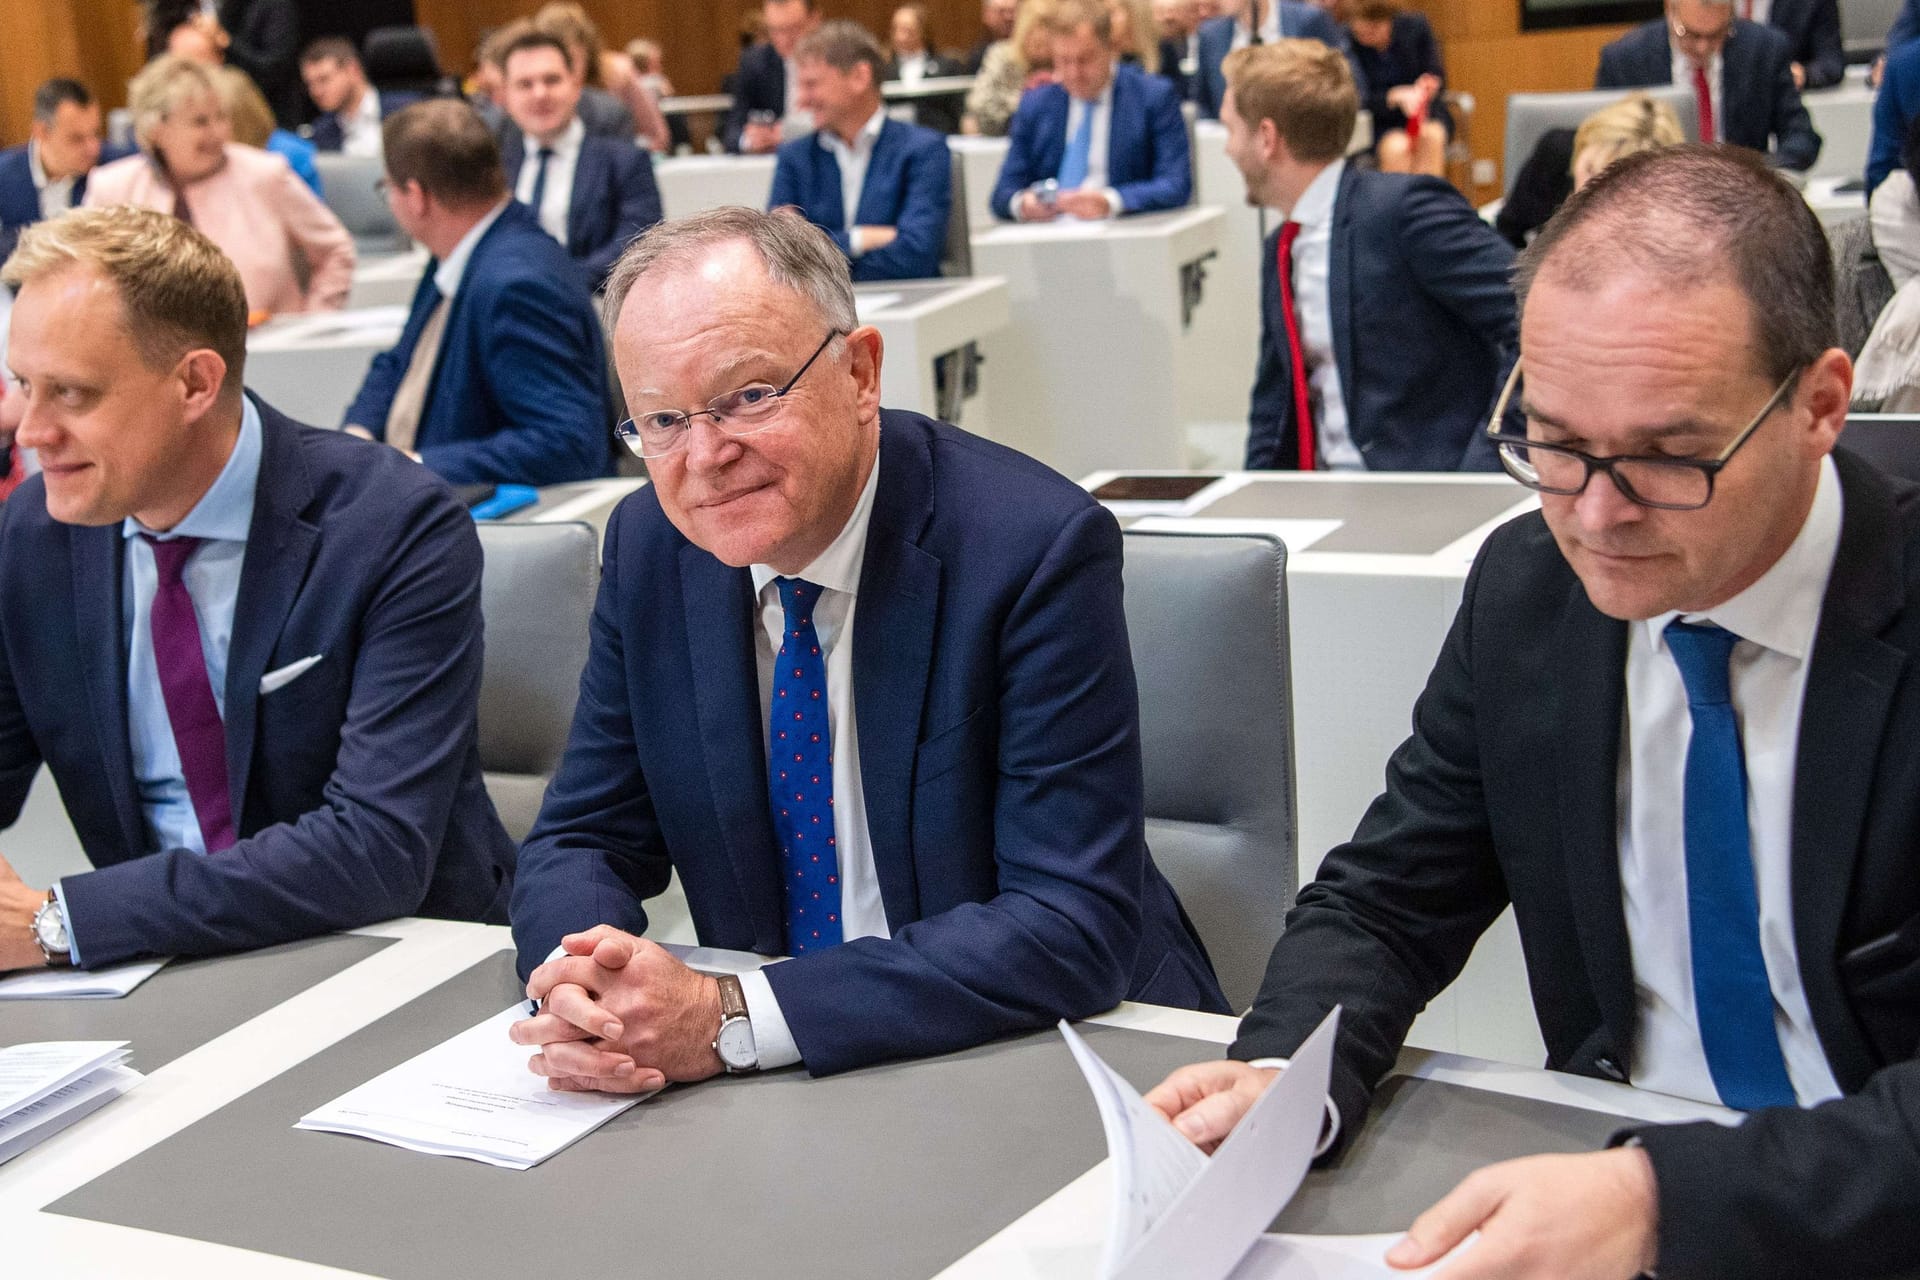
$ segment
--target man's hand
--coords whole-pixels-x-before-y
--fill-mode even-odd
[[[898,238],[898,228],[890,226],[858,226],[856,230],[860,240],[862,252],[873,252],[891,245]]]
[[[1477,1230],[1480,1237],[1455,1261],[1435,1275],[1438,1280],[1628,1280],[1656,1266],[1657,1188],[1651,1161],[1641,1148],[1624,1147],[1597,1153],[1539,1156],[1505,1162],[1478,1170],[1416,1220],[1404,1239],[1387,1252],[1386,1261],[1395,1268],[1412,1269],[1432,1265]]]
[[[526,988],[529,998],[546,1001],[541,1013],[510,1028],[513,1042],[542,1048],[528,1065],[558,1089],[641,1092],[662,1088],[667,1081],[696,1081],[718,1074],[724,1066],[711,1046],[722,1016],[716,980],[692,971],[658,945],[604,925],[561,940],[567,954],[536,968]]]
[[[1805,89],[1805,70],[1802,64],[1795,62],[1790,64],[1790,70],[1796,89]]]
[[[743,128],[741,136],[741,148],[744,153],[761,154],[775,151],[781,143],[781,130],[778,124],[771,123],[749,122]]]
[[[1183,1135],[1209,1154],[1218,1147],[1278,1073],[1276,1069],[1254,1067],[1240,1061],[1224,1060],[1193,1064],[1175,1071],[1143,1099],[1167,1117]]]
[[[46,891],[31,888],[24,883],[4,857],[0,855],[0,971],[44,966],[45,958],[33,932],[33,919],[46,901]]]
[[[1042,200],[1035,192],[1029,191],[1021,194],[1017,199],[1014,210],[1018,220],[1025,222],[1050,221],[1056,218],[1060,211],[1055,204]]]
[[[1103,220],[1113,216],[1113,210],[1104,191],[1092,190],[1061,191],[1057,201],[1059,212],[1084,220]]]

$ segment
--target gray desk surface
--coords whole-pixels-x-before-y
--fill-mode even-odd
[[[1193,514],[1204,519],[1342,519],[1346,524],[1312,545],[1312,552],[1432,555],[1528,499],[1530,495],[1517,483],[1506,485],[1469,485],[1408,479],[1394,483],[1321,481],[1301,484],[1280,477],[1259,479],[1212,502]]]
[[[332,935],[228,957],[171,963],[125,998],[105,1000],[11,1001],[0,1003],[0,1046],[51,1040],[129,1040],[133,1067],[150,1073],[391,945],[393,939],[350,935]]]

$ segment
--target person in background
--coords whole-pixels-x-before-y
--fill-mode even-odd
[[[983,0],[981,7],[981,35],[963,59],[964,74],[979,75],[983,69],[988,52],[993,46],[1013,38],[1019,11],[1023,0]]]
[[[312,41],[301,54],[300,71],[309,95],[320,112],[310,126],[311,141],[318,150],[378,159],[381,125],[388,116],[421,98],[419,94],[393,90],[383,93],[368,82],[360,56],[350,40],[333,35]]]
[[[855,22],[828,22],[800,42],[793,59],[801,106],[813,115],[819,127],[812,135],[783,144],[778,153],[768,208],[795,207],[849,257],[854,281],[938,277],[952,201],[950,156],[943,134],[887,117],[879,90],[884,54],[871,36]]]
[[[29,141],[0,152],[0,260],[10,253],[18,234],[24,227],[78,205],[84,199],[90,174],[102,159],[101,110],[88,87],[72,79],[52,78],[35,91]]]
[[[210,67],[169,55],[148,64],[129,85],[129,104],[141,153],[104,165],[94,173],[84,201],[90,207],[130,204],[175,215],[199,229],[236,263],[255,316],[344,307],[351,287],[355,255],[352,239],[339,220],[278,155],[228,141],[229,120]]]
[[[1225,12],[1200,24],[1197,39],[1197,67],[1192,96],[1202,118],[1218,119],[1225,85],[1222,67],[1227,53],[1252,43],[1257,28],[1260,43],[1272,43],[1282,38],[1301,37],[1315,39],[1338,49],[1345,49],[1347,40],[1338,22],[1324,9],[1300,0],[1243,0],[1228,5]]]
[[[505,126],[504,95],[504,80],[499,65],[499,53],[509,41],[528,29],[524,19],[488,29],[475,44],[473,69],[462,86],[465,99],[489,128],[497,132]]]
[[[1920,410],[1920,283],[1920,205],[1914,174],[1920,172],[1920,120],[1909,124],[1903,152],[1903,166],[1887,176],[1870,198],[1871,244],[1895,291],[1877,317],[1856,363],[1852,403],[1855,410],[1912,414]]]
[[[1920,42],[1913,42],[1898,48],[1891,48],[1885,59],[1884,73],[1873,103],[1869,146],[1865,177],[1869,197],[1900,164],[1904,140],[1912,121],[1920,116]]]
[[[195,19],[179,24],[170,31],[165,42],[164,54],[187,59],[211,66],[224,65],[226,48],[229,42],[226,34],[215,22],[205,19],[204,15],[196,15]]]
[[[898,81],[910,86],[921,84],[922,80],[964,76],[969,74],[959,61],[942,56],[935,46],[928,7],[916,1],[896,7],[890,20],[888,56],[882,81]],[[958,98],[920,99],[913,104],[914,122],[944,134],[959,132],[962,106]]]
[[[1198,56],[1198,36],[1200,0],[1152,0],[1152,15],[1161,39],[1161,74],[1174,80],[1183,102],[1192,98],[1197,80]]]
[[[1765,24],[1781,32],[1787,38],[1791,59],[1790,68],[1797,86],[1803,90],[1829,87],[1841,81],[1845,67],[1845,55],[1837,0],[1738,0],[1739,16],[1744,20]],[[1887,48],[1895,47],[1890,39]]]
[[[676,90],[664,70],[664,53],[658,42],[647,38],[638,38],[628,42],[625,50],[642,87],[659,109],[664,99],[677,95]],[[669,151],[676,153],[691,146],[691,135],[684,115],[665,116],[669,133]]]
[[[1643,93],[1634,93],[1589,115],[1577,129],[1548,129],[1527,159],[1494,221],[1496,229],[1516,248],[1523,248],[1572,193],[1604,168],[1621,157],[1657,147],[1679,145],[1686,140],[1682,126],[1670,107]]]
[[[990,48],[967,98],[962,132],[994,137],[1005,136],[1023,96],[1031,90],[1053,82],[1051,38],[1046,24],[1058,0],[1026,0],[1020,5],[1012,36]]]
[[[577,112],[587,133],[612,138],[631,144],[635,136],[634,118],[625,106],[603,89],[585,85],[581,92]],[[489,38],[487,49],[500,76],[500,88],[495,92],[492,110],[478,101],[473,104],[483,118],[504,140],[514,127],[505,112],[504,68],[501,61],[507,49],[532,32],[543,34],[531,19],[520,19],[502,26]],[[569,50],[568,61],[576,76],[584,76],[585,58],[575,59]]]
[[[236,67],[221,66],[210,69],[226,113],[229,140],[279,155],[316,196],[324,194],[315,158],[316,149],[313,143],[275,125],[270,108],[250,78]]]
[[[1362,107],[1372,115],[1375,157],[1382,172],[1408,172],[1445,177],[1446,149],[1452,133],[1451,116],[1444,100],[1445,72],[1438,42],[1425,15],[1404,9],[1398,0],[1354,0],[1346,29],[1350,36],[1349,53],[1357,72],[1357,82],[1364,87]]]
[[[728,152],[762,154],[773,152],[786,139],[800,136],[812,130],[813,121],[796,106],[796,87],[790,64],[796,45],[819,26],[821,19],[816,0],[764,0],[761,9],[768,42],[744,49],[732,78],[733,104],[723,125],[722,140]]]
[[[622,51],[605,49],[598,29],[582,6],[569,0],[551,0],[537,11],[533,20],[535,28],[562,41],[577,72],[583,79],[583,119],[594,110],[584,105],[591,92],[602,92],[627,110],[634,124],[629,139],[653,152],[666,152],[671,146],[668,127],[655,98],[642,88],[634,65]]]
[[[294,128],[305,119],[306,99],[297,61],[301,43],[301,14],[295,0],[220,0],[217,11],[218,25],[227,35],[225,61],[248,74],[266,97],[282,127]]]

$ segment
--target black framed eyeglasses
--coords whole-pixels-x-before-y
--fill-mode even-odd
[[[676,451],[684,445],[696,418],[711,417],[719,431],[738,437],[750,436],[778,424],[777,411],[782,399],[790,393],[836,337],[844,336],[847,331],[833,328],[795,374],[778,388],[765,383],[752,383],[709,401],[705,408],[691,411],[661,410],[625,419],[616,428],[617,436],[633,454],[642,458],[656,458]]]
[[[1511,398],[1521,379],[1521,364],[1517,359],[1485,430],[1509,475],[1532,490],[1557,496],[1574,496],[1583,492],[1596,472],[1604,472],[1624,497],[1644,507],[1676,511],[1695,510],[1706,506],[1713,496],[1717,475],[1770,415],[1783,404],[1802,371],[1797,369],[1785,378],[1754,417],[1717,456],[1703,459],[1632,455],[1594,456],[1566,446],[1547,444],[1500,430]]]

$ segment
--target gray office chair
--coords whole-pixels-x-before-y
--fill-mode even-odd
[[[966,177],[963,157],[959,152],[950,150],[951,192],[950,209],[940,264],[941,276],[948,278],[963,278],[972,276],[972,263]]]
[[[314,158],[321,178],[324,201],[354,238],[357,251],[363,254],[405,251],[409,240],[399,226],[378,186],[384,172],[382,163],[377,158],[347,155],[335,152],[320,152]]]
[[[1171,882],[1206,946],[1226,995],[1236,1010],[1251,1004],[1297,888],[1296,823],[1284,545],[1273,536],[1130,532],[1124,535],[1125,605],[1139,693],[1146,790],[1146,835],[1155,861]]]
[[[547,782],[563,753],[589,644],[589,621],[598,584],[599,558],[594,531],[586,523],[481,523],[478,528],[485,559],[481,579],[485,656],[479,708],[479,749],[487,789],[511,838],[523,841],[536,819]]]
[[[1503,195],[1511,195],[1517,175],[1544,134],[1554,128],[1576,128],[1590,114],[1627,96],[1630,92],[1643,92],[1673,108],[1689,141],[1698,141],[1699,121],[1696,101],[1690,88],[1664,85],[1635,90],[1610,89],[1563,93],[1513,93],[1508,95],[1503,158]]]

